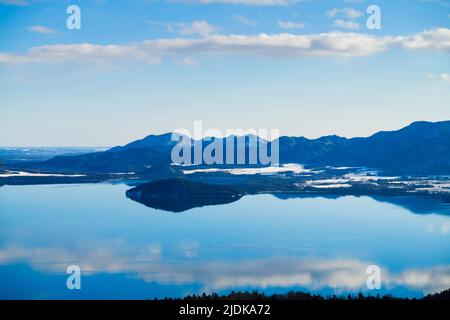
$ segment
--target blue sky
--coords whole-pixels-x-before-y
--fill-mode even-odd
[[[379,130],[394,130],[417,120],[450,120],[450,0],[400,0],[390,1],[346,0],[332,1],[258,0],[86,1],[0,0],[0,146],[107,146],[123,144],[151,133],[163,133],[178,128],[193,129],[193,120],[202,120],[206,128],[278,128],[283,135],[303,135],[312,138],[329,134],[348,136],[367,136]],[[381,30],[369,30],[366,26],[366,8],[373,3],[381,8]],[[72,3],[81,8],[81,30],[66,29],[67,8]]]

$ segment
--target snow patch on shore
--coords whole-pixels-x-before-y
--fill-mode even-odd
[[[43,173],[34,173],[22,171],[7,171],[7,173],[0,173],[0,177],[82,177],[87,175],[79,174],[63,174]]]
[[[226,169],[216,168],[202,169],[184,170],[183,173],[187,175],[187,174],[200,173],[205,173],[222,172],[229,173],[233,175],[244,175],[267,174],[272,174],[288,172],[297,173],[305,173],[312,172],[312,170],[306,169],[302,166],[298,164],[286,164],[279,166],[264,167],[258,168],[236,168]]]

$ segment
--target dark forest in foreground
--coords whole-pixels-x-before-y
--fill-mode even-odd
[[[215,293],[198,295],[188,295],[182,300],[230,300],[234,301],[249,300],[262,300],[279,301],[283,300],[292,301],[311,301],[316,300],[323,301],[327,300],[350,301],[358,300],[362,301],[371,300],[411,301],[414,300],[450,300],[450,288],[441,292],[433,294],[429,294],[420,299],[412,298],[414,299],[396,297],[388,294],[386,295],[365,295],[361,293],[353,295],[346,295],[340,296],[336,295],[326,296],[312,294],[303,292],[293,291],[283,294],[277,294],[269,295],[256,291],[251,292],[247,291],[242,292],[240,291],[237,292],[233,291],[226,295],[220,295]],[[181,300],[179,299],[175,299],[167,298],[164,300]]]

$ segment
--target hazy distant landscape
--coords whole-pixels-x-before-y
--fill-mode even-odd
[[[229,201],[238,199],[246,194],[273,193],[286,193],[312,195],[418,196],[436,199],[445,203],[450,203],[450,121],[434,122],[416,122],[398,131],[377,133],[367,138],[356,138],[348,139],[336,136],[329,136],[312,140],[302,137],[282,137],[278,139],[280,154],[280,164],[274,167],[248,164],[240,165],[221,164],[209,165],[202,163],[194,165],[180,165],[172,163],[171,152],[178,141],[172,140],[171,134],[151,135],[141,140],[103,151],[88,149],[54,149],[40,153],[40,149],[24,152],[3,149],[3,163],[0,168],[0,184],[91,183],[105,181],[121,182],[138,187],[129,191],[127,195],[136,201],[145,202],[144,198],[164,199],[164,208],[171,209],[170,202],[179,207],[181,199],[206,198],[195,205],[186,203],[187,208],[215,203],[214,194],[220,195],[221,191],[229,193]],[[249,158],[251,137],[259,142],[260,138],[247,136],[245,142],[245,154]],[[205,140],[200,142],[203,147],[218,142]],[[225,139],[217,140],[226,149]],[[276,142],[263,140],[269,147]],[[171,198],[165,198],[164,194],[171,194]],[[147,187],[146,182],[152,182]]]
[[[126,145],[105,150],[63,148],[1,149],[0,200],[3,213],[2,218],[10,227],[3,237],[0,253],[0,268],[5,297],[14,298],[36,297],[44,291],[49,297],[84,298],[165,298],[216,292],[225,296],[232,290],[257,290],[268,295],[296,291],[311,292],[313,296],[297,294],[298,300],[362,293],[414,298],[448,289],[448,236],[450,211],[450,121],[436,123],[418,122],[398,131],[378,133],[368,138],[348,139],[332,136],[311,140],[304,138],[280,137],[280,165],[275,167],[243,165],[179,165],[171,163],[169,153],[174,144],[170,134],[150,136]],[[63,269],[65,259],[91,270],[86,282],[97,289],[72,295],[54,286]],[[366,266],[375,263],[382,266],[385,283],[381,290],[373,292],[365,288]],[[47,278],[37,290],[19,285],[14,275],[17,271],[40,282]],[[125,283],[125,290],[117,291],[97,284],[103,277],[110,283]],[[409,274],[430,278],[427,282],[411,282]],[[51,244],[59,240],[61,231],[66,239],[55,247]]]
[[[226,0],[76,1],[0,0],[0,300],[107,299],[177,299],[176,303],[161,304],[165,315],[182,314],[177,303],[194,305],[199,300],[301,300],[335,300],[394,301],[448,299],[450,286],[450,8],[448,1],[334,0]]]

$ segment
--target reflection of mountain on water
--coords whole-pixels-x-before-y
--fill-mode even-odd
[[[386,202],[394,204],[405,208],[409,210],[414,213],[423,214],[433,214],[431,213],[446,215],[450,215],[450,203],[443,201],[439,199],[415,196],[402,196],[390,197],[372,196],[373,199],[380,202]]]
[[[433,214],[450,215],[450,204],[439,199],[416,196],[388,196],[364,195],[380,202],[393,204],[404,208],[416,214]],[[284,200],[290,199],[311,198],[315,198],[319,197],[327,199],[336,199],[349,195],[323,194],[293,194],[277,193],[273,194],[276,198]]]
[[[212,183],[208,183],[179,178],[170,178],[172,179],[159,180],[142,184],[127,191],[126,196],[131,199],[152,208],[173,212],[180,212],[203,206],[228,204],[236,201],[246,194],[252,194],[241,190],[234,186]],[[420,214],[433,214],[450,215],[450,203],[435,198],[419,196],[394,196],[364,195],[371,198],[379,202],[388,203],[405,208],[413,213]],[[320,198],[331,199],[337,199],[341,197],[349,196],[348,194],[306,193],[272,193],[273,196],[281,200],[294,199]]]
[[[171,179],[161,180],[140,185],[127,191],[126,196],[131,199],[152,208],[157,209],[174,212],[182,212],[196,207],[200,207],[210,205],[214,205],[227,204],[238,200],[245,194],[234,188],[228,186],[196,182],[184,179],[176,178]]]

